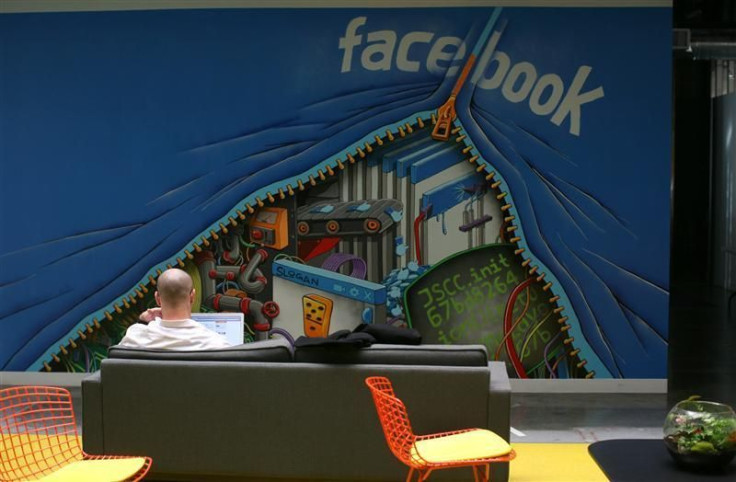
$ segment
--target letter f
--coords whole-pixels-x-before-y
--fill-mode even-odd
[[[351,70],[353,48],[362,43],[362,35],[356,35],[358,27],[359,27],[365,24],[367,19],[366,17],[356,17],[350,21],[346,28],[345,36],[339,39],[339,49],[344,49],[344,53],[341,70],[341,73],[348,72]]]

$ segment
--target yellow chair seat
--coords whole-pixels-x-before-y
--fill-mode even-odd
[[[497,457],[509,454],[512,448],[506,441],[496,434],[488,430],[476,429],[465,432],[437,438],[417,441],[411,449],[412,459],[418,455],[429,463],[443,463],[461,460],[483,459]]]
[[[73,462],[65,466],[51,474],[46,476],[39,480],[46,482],[114,482],[123,481],[131,477],[139,471],[144,465],[146,461],[141,457],[132,457],[134,458],[98,460],[82,460]]]

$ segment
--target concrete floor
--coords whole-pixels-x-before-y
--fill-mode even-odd
[[[647,439],[662,438],[662,426],[668,410],[667,393],[646,394],[598,393],[594,394],[560,393],[555,394],[537,393],[512,393],[511,421],[512,429],[511,442],[566,443],[590,443],[601,440],[626,438]]]
[[[511,439],[512,443],[590,443],[600,440],[628,438],[643,439],[657,439],[662,437],[662,426],[668,410],[667,393],[649,394],[636,394],[604,393],[587,394],[567,393],[512,393],[511,420],[512,430]],[[78,423],[81,424],[81,393],[79,387],[71,387]]]
[[[668,393],[558,393],[516,392],[512,391],[511,404],[511,443],[590,443],[601,440],[628,438],[643,439],[658,439],[662,437],[662,426],[669,408]],[[75,411],[80,431],[82,418],[81,386],[66,386],[72,394]]]

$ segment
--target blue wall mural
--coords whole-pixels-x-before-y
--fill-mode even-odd
[[[245,311],[252,340],[286,332],[292,336],[326,333],[367,321],[419,328],[428,343],[482,343],[518,377],[665,377],[668,315],[671,12],[666,8],[447,8],[221,9],[21,13],[0,14],[0,143],[2,155],[0,184],[0,368],[4,370],[92,371],[151,299],[157,274],[168,266],[181,266],[196,278],[199,311]],[[331,309],[331,321],[308,319],[307,302]],[[341,281],[343,289],[307,285],[308,279]],[[451,104],[455,112],[441,125]]]

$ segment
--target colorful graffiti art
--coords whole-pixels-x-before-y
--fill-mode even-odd
[[[489,8],[254,8],[0,13],[2,173],[0,255],[0,370],[93,371],[143,309],[153,306],[157,275],[170,266],[184,269],[193,277],[197,294],[193,311],[245,313],[245,341],[322,336],[370,322],[418,329],[425,343],[486,345],[491,358],[506,361],[510,375],[522,378],[666,377],[669,243],[670,8]]]

